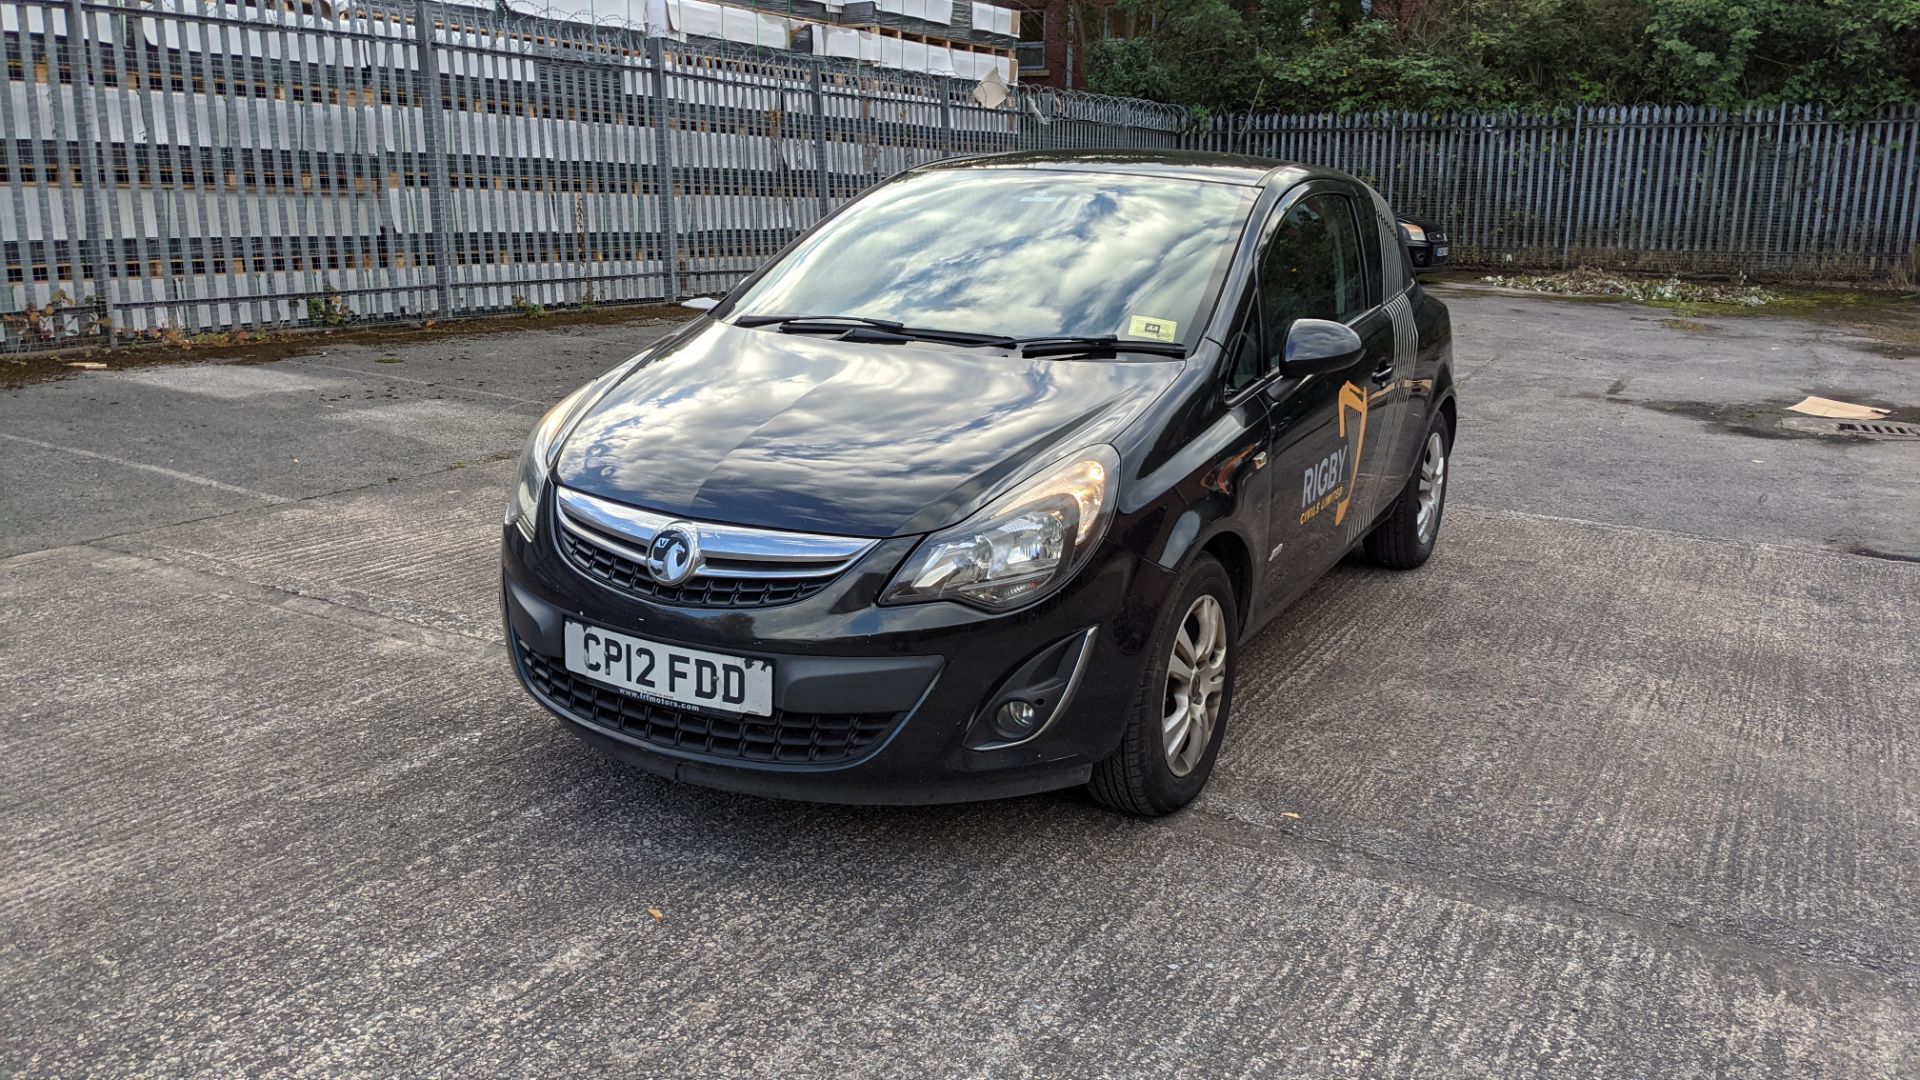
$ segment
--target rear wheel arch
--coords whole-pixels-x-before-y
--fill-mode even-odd
[[[1433,404],[1428,409],[1429,424],[1434,413],[1442,414],[1448,422],[1451,431],[1458,433],[1458,417],[1456,384],[1452,367],[1452,350],[1449,346],[1442,349],[1433,378],[1432,395]]]
[[[1365,536],[1363,543],[1367,556],[1378,565],[1407,571],[1425,564],[1436,546],[1446,493],[1446,462],[1451,456],[1453,407],[1449,396],[1423,432],[1415,456],[1413,469],[1384,516]]]

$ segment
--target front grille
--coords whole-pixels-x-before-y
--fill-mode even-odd
[[[760,607],[786,603],[812,596],[832,582],[832,578],[808,577],[728,578],[695,577],[678,586],[659,585],[644,566],[592,543],[564,529],[558,531],[561,545],[572,563],[597,580],[624,591],[666,603],[700,607]]]
[[[608,586],[662,603],[709,608],[763,607],[802,600],[824,590],[881,542],[875,538],[834,536],[710,522],[693,522],[557,486],[553,502],[556,540],[567,559],[583,573]],[[648,568],[649,550],[667,529],[678,535],[667,551],[678,550],[691,561],[691,573],[677,585],[660,584]]]
[[[558,661],[534,651],[515,634],[512,638],[533,688],[570,716],[651,744],[724,760],[801,764],[839,762],[858,756],[882,738],[898,721],[898,713],[804,713],[776,711],[769,717],[732,717],[705,713],[646,701],[572,674]]]

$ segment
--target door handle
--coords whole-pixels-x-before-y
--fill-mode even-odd
[[[1375,385],[1386,385],[1392,378],[1394,366],[1393,358],[1389,356],[1381,361],[1371,374],[1371,380]]]

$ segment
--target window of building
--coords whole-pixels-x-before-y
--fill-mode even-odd
[[[1048,11],[1044,8],[1022,8],[1019,17],[1019,41],[1016,46],[1015,58],[1022,73],[1046,74],[1048,68],[1045,43]]]
[[[1019,41],[1038,43],[1044,41],[1047,21],[1047,9],[1026,8],[1021,10],[1019,17]]]

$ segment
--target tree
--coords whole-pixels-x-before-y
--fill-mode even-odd
[[[1821,103],[1859,112],[1890,103],[1913,101],[1920,86],[1920,0],[1673,0],[1647,0],[1647,35],[1650,48],[1649,77],[1663,100],[1730,107],[1748,103]]]
[[[1133,39],[1098,41],[1089,51],[1089,85],[1102,92],[1148,97],[1213,110],[1534,109],[1581,104],[1704,104],[1735,108],[1743,104],[1816,103],[1855,113],[1920,99],[1920,0],[1377,0],[1365,11],[1357,0],[1119,0],[1148,31]]]

